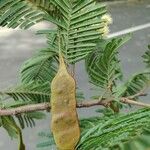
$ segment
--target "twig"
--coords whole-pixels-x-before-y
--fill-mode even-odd
[[[150,108],[150,104],[139,102],[131,100],[127,98],[122,98],[121,101],[123,103],[134,105],[145,107],[146,107]]]
[[[39,103],[41,104],[37,104],[27,105],[15,108],[4,109],[0,109],[0,116],[4,116],[15,115],[28,112],[41,111],[46,110],[50,110],[51,108],[50,104],[48,103]],[[101,105],[105,107],[108,107],[112,101],[102,100],[104,101],[95,100],[91,100],[89,101],[85,101],[78,103],[77,104],[77,108],[86,108],[94,106]],[[150,104],[142,103],[143,102],[138,102],[131,100],[127,98],[121,98],[121,100],[120,100],[122,103],[134,105],[145,107],[146,107],[150,108]]]
[[[49,103],[41,103],[39,104],[34,104],[26,105],[14,108],[10,108],[6,109],[2,108],[4,109],[0,109],[0,116],[4,116],[15,115],[28,112],[41,111],[45,110],[49,110],[50,108],[50,107]]]
[[[109,106],[111,101],[103,100],[88,100],[78,103],[77,104],[77,108],[86,108],[94,106],[101,105],[105,107],[108,107]]]
[[[140,91],[140,92],[128,97],[129,99],[133,99],[137,97],[143,96],[147,96],[147,93],[143,92],[146,91],[144,89]]]

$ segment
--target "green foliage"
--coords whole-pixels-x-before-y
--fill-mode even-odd
[[[37,135],[41,138],[42,142],[40,142],[37,144],[37,148],[46,148],[44,147],[48,148],[47,147],[55,145],[55,142],[52,134],[51,133],[42,131],[43,132],[41,132]],[[44,138],[44,142],[43,140]]]
[[[0,26],[6,26],[11,28],[15,28],[19,26],[21,28],[26,29],[30,27],[38,22],[46,20],[53,23],[58,26],[61,31],[62,37],[62,50],[66,59],[66,61],[70,63],[74,63],[84,58],[92,51],[93,51],[96,45],[96,41],[101,38],[105,31],[104,29],[107,25],[106,21],[101,19],[102,16],[107,13],[106,6],[102,4],[96,4],[94,0],[71,1],[67,0],[48,0],[50,1],[45,0],[41,1],[37,0],[16,0],[18,1],[10,0],[1,0],[0,7],[0,16],[1,14],[0,22]],[[51,31],[50,36],[55,32]]]
[[[20,129],[13,118],[14,117],[9,116],[7,117],[1,117],[1,123],[3,127],[4,129],[5,127],[5,129],[8,133],[11,138],[18,138],[19,139],[18,150],[25,150],[25,146],[23,142],[21,129]]]
[[[43,84],[39,83],[36,83],[32,82],[28,84],[24,84],[17,86],[19,87],[12,88],[3,92],[0,93],[5,96],[6,95],[7,95],[12,98],[16,101],[20,101],[18,100],[32,102],[37,103],[44,102],[48,102],[50,98],[50,84],[48,82]]]
[[[22,85],[12,89],[10,89],[6,91],[1,92],[2,98],[6,99],[4,100],[6,101],[1,101],[1,106],[0,108],[6,109],[13,108],[25,105],[36,103],[49,101],[50,93],[50,87],[49,83],[41,85],[42,84],[35,84],[31,83],[27,85]],[[14,119],[16,118],[17,119],[20,126],[23,130],[26,127],[34,127],[35,125],[35,120],[37,120],[45,118],[45,115],[41,112],[33,112],[31,113],[25,113],[17,115],[16,115],[13,117],[0,117],[0,118],[2,121],[2,125],[11,137],[14,138],[18,137],[18,133],[21,137],[21,130],[19,130],[19,134],[15,129],[13,126],[13,123],[16,127],[17,125]],[[11,125],[10,123],[11,121]],[[23,150],[22,148],[21,150]]]
[[[114,83],[120,76],[120,71],[119,61],[117,57],[118,49],[121,46],[126,42],[129,40],[130,36],[126,36],[125,38],[112,39],[110,42],[106,43],[105,42],[104,48],[96,50],[87,57],[86,62],[86,67],[90,80],[93,84],[102,88],[102,89],[106,89],[111,87]]]
[[[21,114],[14,116],[17,118],[20,125],[23,130],[25,127],[31,127],[31,128],[35,126],[35,120],[39,120],[44,119],[46,118],[44,113],[40,112],[32,112],[30,113],[26,113],[19,115]]]
[[[113,148],[112,149],[112,150],[116,150],[118,147],[118,150],[133,150],[139,148],[137,149],[144,150],[148,150],[150,146],[150,142],[149,139],[150,133],[148,129],[150,128],[147,129],[144,129],[144,131],[142,135],[136,136],[138,137],[134,139],[136,140],[126,142],[125,144],[121,143],[118,145],[117,145]]]
[[[48,53],[46,49],[43,53],[40,53],[36,56],[35,56],[24,63],[21,69],[21,79],[23,83],[27,83],[35,81],[35,82],[39,81],[37,82],[43,83],[47,82],[51,82],[56,73],[57,66],[57,62],[54,57],[54,55],[49,52]]]
[[[141,72],[143,73],[138,73],[134,75],[130,78],[124,83],[120,85],[117,86],[114,90],[115,95],[118,97],[126,97],[136,95],[137,93],[144,92],[144,90],[148,88],[150,85],[150,83],[149,72]],[[139,98],[137,97],[139,96],[135,97],[135,98]]]
[[[89,128],[85,131],[85,135],[82,136],[80,142],[77,147],[80,149],[84,150],[85,149],[91,149],[91,148],[95,149],[99,148],[100,149],[106,148],[110,148],[115,145],[121,142],[125,142],[127,140],[131,139],[135,136],[141,133],[141,129],[144,128],[150,124],[149,119],[148,119],[150,115],[150,109],[144,109],[130,114],[129,114],[113,118],[114,119],[109,119],[108,121],[100,123],[101,121],[100,119],[100,122],[89,129]]]
[[[142,133],[144,133],[144,128],[149,127],[150,123],[149,116],[150,118],[150,109],[142,109],[132,113],[120,115],[114,115],[109,117],[105,116],[101,117],[94,117],[86,119],[82,119],[80,122],[80,125],[82,133],[80,141],[77,146],[77,150],[85,150],[89,149],[93,150],[104,149],[113,149],[113,147],[123,142],[123,143],[129,141],[129,139],[133,141],[137,136],[141,136]],[[36,146],[39,148],[43,148],[45,147],[54,145],[54,143],[52,135],[47,133],[42,132],[38,135],[45,139],[46,142],[41,142]]]
[[[57,59],[58,51],[57,52],[58,48],[56,41],[57,39],[56,35],[57,31],[55,30],[41,30],[43,31],[39,31],[38,34],[46,34],[47,40],[48,40],[47,42],[49,46],[48,48],[44,49],[42,49],[35,54],[37,55],[35,55],[24,63],[21,68],[20,75],[22,83],[36,82],[40,83],[51,82],[55,75],[57,71],[58,67],[58,57]]]
[[[107,24],[104,20],[100,19],[103,15],[107,13],[105,5],[97,4],[92,0],[84,0],[74,3],[69,3],[68,2],[67,7],[62,4],[65,8],[64,8],[66,12],[63,14],[64,16],[62,23],[63,25],[60,30],[61,30],[61,35],[62,45],[61,49],[66,59],[67,63],[74,63],[86,57],[89,53],[95,49],[97,40],[101,38],[105,32],[104,28],[108,25]],[[56,35],[57,31],[53,30],[46,30],[41,32],[37,32],[39,33],[46,34],[47,40],[48,38],[48,43],[49,47],[52,47],[51,37],[54,36],[54,32]],[[54,40],[53,40],[55,51],[58,51],[58,42],[57,37],[54,37]],[[58,27],[61,27],[58,25],[57,23]]]
[[[58,36],[60,39],[60,47],[69,70],[70,66],[84,59],[88,75],[91,82],[98,87],[109,93],[109,98],[113,97],[119,104],[119,98],[133,96],[149,86],[149,71],[144,71],[133,76],[124,83],[118,84],[122,76],[120,61],[118,57],[118,50],[123,44],[129,40],[130,36],[108,40],[103,40],[103,38],[107,33],[109,23],[103,16],[107,15],[107,10],[105,4],[97,3],[93,0],[0,0],[0,25],[2,27],[27,29],[39,22],[43,21],[47,21],[56,25],[56,29],[38,31],[37,34],[45,35],[47,40],[47,48],[42,49],[39,51],[31,58],[24,63],[21,68],[20,75],[21,82],[19,86],[7,90],[0,93],[2,100],[0,98],[0,108],[7,109],[32,104],[50,101],[50,84],[56,73],[58,68]],[[103,117],[94,117],[86,119],[82,119],[80,122],[82,133],[81,139],[77,146],[77,150],[91,150],[119,148],[127,141],[142,133],[144,128],[149,125],[150,109],[144,109],[125,115],[114,114],[109,116],[105,114]],[[19,124],[22,129],[35,126],[35,120],[45,118],[44,114],[40,112],[18,114],[13,117],[0,117],[0,124],[8,133],[13,138],[19,138],[19,150],[24,150],[25,148],[23,143],[21,130],[18,125]],[[54,144],[53,136],[43,132],[39,135],[43,138],[45,137],[46,142],[39,143],[37,147],[42,147],[49,146]],[[143,58],[149,69],[150,65],[150,46],[149,50],[144,54]],[[77,87],[76,99],[81,100],[85,98],[83,94]],[[135,100],[139,97],[136,95]],[[137,139],[141,141],[143,139]]]
[[[96,45],[96,41],[100,38],[101,38],[104,33],[104,31],[103,30],[99,32],[98,31],[99,29],[103,29],[106,25],[104,21],[100,19],[103,15],[107,13],[107,11],[105,5],[99,4],[95,4],[94,0],[84,0],[68,5],[68,7],[67,12],[65,16],[65,22],[66,26],[65,27],[62,31],[62,50],[66,59],[69,63],[74,63],[84,58],[92,51],[93,51]]]
[[[150,46],[149,44],[148,49],[143,56],[144,60],[144,61],[149,69],[150,67]]]
[[[59,17],[61,13],[59,9],[57,7],[57,3],[52,0],[45,0],[41,1],[37,0],[1,0],[0,3],[0,26],[6,26],[10,28],[14,28],[19,27],[22,29],[27,29],[39,22],[46,20],[47,16],[50,16],[49,19],[54,20],[54,18],[59,18]],[[58,15],[55,15],[56,14]]]
[[[11,107],[17,107],[29,104],[33,104],[45,102],[49,102],[50,100],[50,84],[49,82],[45,82],[44,84],[33,82],[32,82],[28,84],[23,84],[17,87],[11,88],[5,91],[0,92],[0,94],[5,100],[4,102],[3,100],[3,105],[2,107],[10,108]],[[76,90],[76,99],[80,100],[84,99],[84,95],[82,91],[78,88]],[[15,103],[14,100],[11,104],[11,99],[15,100]]]
[[[125,82],[121,79],[123,79],[123,75],[121,69],[120,61],[118,57],[118,49],[121,46],[130,39],[130,38],[129,34],[128,36],[116,38],[109,41],[103,40],[99,41],[96,50],[89,54],[87,58],[85,63],[86,65],[86,69],[91,83],[95,85],[97,90],[97,95],[95,95],[91,98],[97,99],[101,99],[103,98],[110,99],[114,96],[114,101],[110,107],[116,112],[120,111],[119,110],[124,104],[120,103],[120,97],[132,97],[132,99],[137,100],[138,100],[139,96],[138,94],[144,92],[150,85],[150,74],[149,70],[143,69],[142,73],[137,73],[133,75]],[[147,60],[148,62],[148,58],[146,56]]]

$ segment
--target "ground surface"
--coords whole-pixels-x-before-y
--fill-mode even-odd
[[[45,45],[45,38],[36,36],[34,34],[37,28],[43,28],[47,25],[39,25],[28,31],[10,31],[0,28],[0,90],[12,85],[16,84],[19,78],[18,75],[19,68],[23,61],[29,58],[33,54],[35,50]],[[114,23],[111,27],[111,33],[115,32],[139,25],[150,23],[150,0],[146,0],[142,3],[121,3],[109,6],[110,12],[112,15]],[[120,49],[120,55],[122,62],[122,64],[126,78],[132,74],[145,68],[142,62],[141,56],[147,48],[147,45],[150,44],[150,27],[133,33],[132,39],[125,46]],[[27,150],[36,150],[35,143],[39,140],[37,135],[38,131],[49,128],[49,118],[45,121],[41,121],[37,123],[37,127],[32,129],[26,129],[24,132],[25,142],[27,146]],[[76,74],[77,76],[77,80],[81,89],[85,92],[86,98],[89,98],[92,93],[89,89],[89,85],[87,82],[88,80],[83,67],[81,67],[81,64],[77,64],[77,70]],[[8,140],[7,134],[2,128],[0,131],[0,149],[7,150],[17,150],[15,141]],[[85,114],[90,116],[94,111],[92,108],[88,113],[86,108],[80,111],[80,116],[84,116]],[[147,97],[144,101],[148,101]]]

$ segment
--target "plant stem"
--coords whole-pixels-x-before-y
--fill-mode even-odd
[[[28,112],[41,111],[47,110],[48,112],[51,108],[51,107],[49,103],[41,103],[39,104],[26,105],[24,106],[14,108],[0,109],[0,116],[4,116],[15,115]],[[88,100],[81,102],[77,103],[77,108],[86,108],[94,106],[101,105],[105,107],[109,107],[109,106],[112,101],[108,101],[103,99],[104,100],[98,101],[100,100]],[[134,101],[130,99],[126,98],[122,97],[124,98],[121,98],[120,102],[127,104],[139,106],[143,107],[147,107],[150,108],[150,104]]]

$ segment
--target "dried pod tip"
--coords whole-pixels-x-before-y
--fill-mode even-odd
[[[66,65],[65,64],[64,59],[61,53],[59,55],[59,68],[64,69],[66,69]]]

